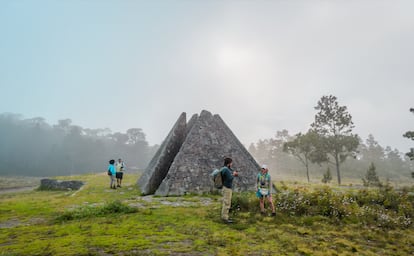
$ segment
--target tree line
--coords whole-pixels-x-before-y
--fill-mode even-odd
[[[23,176],[54,176],[106,171],[109,159],[121,158],[126,161],[127,166],[130,170],[145,168],[158,146],[149,146],[145,134],[141,128],[129,128],[126,133],[112,132],[108,129],[89,129],[73,124],[71,119],[60,119],[57,124],[52,125],[47,123],[43,117],[24,119],[19,114],[3,113],[0,117],[0,175]]]
[[[351,115],[348,111],[346,106],[341,106],[335,96],[330,95],[321,97],[317,104],[315,119],[306,133],[299,133],[292,135],[286,130],[278,131],[274,138],[261,140],[249,146],[249,150],[259,162],[269,164],[277,174],[295,176],[305,176],[309,183],[312,177],[326,182],[332,179],[331,169],[335,170],[338,184],[341,184],[341,178],[344,174],[350,178],[361,178],[368,173],[376,172],[385,179],[405,179],[413,174],[414,167],[412,151],[405,154],[389,146],[383,147],[377,142],[371,133],[365,141],[352,131],[354,127]],[[403,136],[414,140],[413,132],[406,132]],[[414,113],[414,109],[409,110]]]
[[[374,171],[381,177],[392,179],[405,179],[414,175],[414,156],[413,150],[405,154],[389,146],[383,147],[375,139],[373,135],[369,135],[365,141],[353,132],[354,124],[346,106],[341,106],[335,96],[330,95],[321,97],[317,104],[315,119],[306,133],[298,133],[291,135],[288,130],[277,131],[274,138],[260,140],[256,143],[251,143],[248,149],[258,162],[265,163],[270,166],[271,170],[280,175],[303,176],[309,181],[314,178],[329,181],[332,177],[330,169],[334,170],[339,184],[343,175],[350,178],[361,178],[368,172]],[[3,113],[0,117],[0,175],[50,176],[75,174],[105,171],[109,159],[121,158],[125,160],[129,169],[144,169],[157,150],[159,145],[150,146],[146,140],[146,134],[139,128],[130,128],[124,133],[117,132],[113,133],[108,129],[88,129],[73,124],[71,119],[63,119],[52,125],[48,124],[43,117],[24,119],[19,114]],[[414,131],[408,131],[403,136],[414,141]],[[414,109],[409,110],[414,114]]]

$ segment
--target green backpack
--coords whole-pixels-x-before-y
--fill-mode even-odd
[[[212,173],[214,185],[214,187],[218,189],[222,189],[223,185],[223,181],[222,174],[221,170],[215,169]]]

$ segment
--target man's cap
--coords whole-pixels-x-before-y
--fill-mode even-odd
[[[260,167],[263,169],[267,169],[268,168],[266,164],[264,164]]]

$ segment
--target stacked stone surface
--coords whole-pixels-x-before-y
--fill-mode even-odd
[[[194,193],[199,194],[213,192],[215,189],[210,175],[213,170],[222,168],[225,156],[232,158],[234,162],[233,169],[239,171],[239,177],[234,178],[234,191],[246,191],[255,189],[256,176],[260,167],[224,122],[218,115],[212,115],[210,112],[203,110],[200,115],[194,115],[188,123],[185,128],[174,126],[173,130],[182,128],[186,135],[178,150],[169,153],[174,156],[173,160],[166,169],[167,164],[163,164],[158,160],[158,165],[151,162],[142,177],[139,179],[138,184],[143,194],[152,194],[145,189],[147,172],[160,177],[157,181],[161,180],[154,193],[159,196],[182,195],[189,193]],[[171,143],[172,137],[169,135],[163,143]],[[157,153],[153,159],[158,158]]]
[[[85,184],[81,181],[77,181],[73,180],[71,181],[60,181],[52,179],[43,179],[41,180],[40,189],[43,190],[78,190]]]
[[[143,174],[140,178],[137,183],[141,190],[141,194],[154,194],[159,185],[167,174],[170,167],[185,138],[186,134],[186,114],[182,113],[169,133],[167,137],[162,144],[151,161]]]

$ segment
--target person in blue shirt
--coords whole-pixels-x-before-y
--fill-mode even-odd
[[[230,158],[225,158],[224,161],[224,165],[221,169],[221,173],[223,181],[223,186],[222,190],[223,196],[222,206],[221,217],[224,223],[230,223],[234,222],[229,218],[229,211],[231,204],[232,193],[233,181],[234,177],[238,177],[238,173],[237,171],[233,171],[232,168],[233,160]]]
[[[114,161],[113,159],[109,161],[109,165],[108,170],[111,174],[110,176],[109,174],[110,180],[110,188],[112,189],[116,189],[116,185],[115,187],[116,181],[116,170],[114,165],[115,163],[115,159]]]
[[[256,184],[257,184],[256,189],[256,196],[259,198],[260,202],[260,210],[263,216],[265,213],[264,201],[265,199],[263,198],[267,198],[272,210],[272,216],[276,215],[275,211],[275,207],[272,198],[272,189],[273,185],[271,181],[271,178],[268,172],[268,169],[266,165],[262,165],[261,172],[258,173]]]

